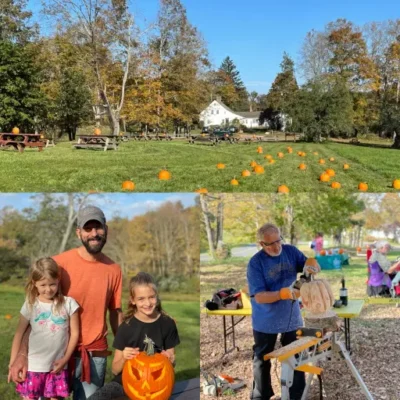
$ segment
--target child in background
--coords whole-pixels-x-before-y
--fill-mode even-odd
[[[20,348],[22,338],[29,324],[32,328],[29,336],[28,367],[27,375],[24,382],[17,384],[16,390],[24,400],[31,399],[37,400],[42,397],[52,400],[69,397],[67,364],[77,344],[79,336],[79,316],[77,311],[80,307],[74,299],[62,295],[59,285],[59,271],[58,266],[52,258],[42,258],[35,262],[31,268],[28,282],[25,289],[26,293],[26,299],[20,311],[21,315],[13,341],[10,360],[10,367],[14,361]],[[10,383],[10,374],[8,379]]]
[[[174,366],[175,356],[174,347],[178,345],[180,341],[175,321],[166,314],[162,309],[156,286],[152,277],[148,273],[140,272],[130,280],[130,297],[128,305],[128,310],[124,316],[124,320],[119,327],[113,343],[115,350],[114,358],[112,364],[112,371],[115,376],[114,380],[106,385],[91,396],[87,400],[106,400],[119,398],[125,395],[122,384],[122,371],[125,361],[133,358],[145,349],[145,343],[146,337],[150,338],[154,343],[155,350],[160,352],[166,356]]]

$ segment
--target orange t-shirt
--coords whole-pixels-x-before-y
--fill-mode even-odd
[[[61,273],[61,288],[64,295],[74,298],[80,306],[80,333],[79,344],[86,346],[106,336],[107,332],[106,314],[107,310],[121,309],[122,278],[122,273],[120,267],[105,255],[101,261],[89,261],[82,258],[79,254],[76,248],[52,257],[60,267]]]

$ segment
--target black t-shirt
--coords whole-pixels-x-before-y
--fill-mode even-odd
[[[140,351],[144,351],[145,347],[144,340],[146,335],[154,341],[155,345],[155,351],[158,352],[176,347],[180,342],[178,333],[175,321],[167,315],[162,314],[156,321],[149,323],[142,322],[133,316],[128,322],[123,322],[118,329],[113,344],[113,348],[123,351],[125,347],[139,348]],[[122,372],[113,379],[122,385]]]

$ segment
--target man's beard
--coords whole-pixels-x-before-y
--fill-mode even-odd
[[[81,238],[81,241],[88,253],[94,255],[100,253],[106,243],[107,239],[107,233],[103,234],[105,235],[97,235],[91,239],[87,239],[86,241]],[[90,243],[97,239],[98,243],[96,244]]]
[[[282,252],[282,247],[281,245],[279,252],[277,253],[272,253],[271,251],[271,253],[267,251],[267,254],[271,256],[271,257],[275,257],[280,256],[280,255]]]

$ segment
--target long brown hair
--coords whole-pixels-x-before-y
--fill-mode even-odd
[[[161,305],[161,301],[159,297],[157,287],[153,278],[151,275],[145,272],[139,272],[136,276],[132,277],[129,284],[129,292],[132,299],[134,299],[135,295],[134,291],[137,286],[147,286],[151,287],[154,291],[156,295],[157,299],[156,310],[162,314],[166,314],[163,310]],[[132,303],[131,299],[128,300],[127,310],[124,315],[123,320],[127,322],[130,320],[137,311],[137,306]]]
[[[33,263],[30,269],[28,282],[25,287],[26,297],[29,307],[32,308],[39,294],[37,289],[35,283],[45,278],[56,279],[60,279],[60,273],[59,268],[57,264],[52,258],[46,257],[47,258],[42,258]],[[56,295],[54,297],[54,301],[55,309],[58,313],[65,302],[64,298],[59,285]]]

